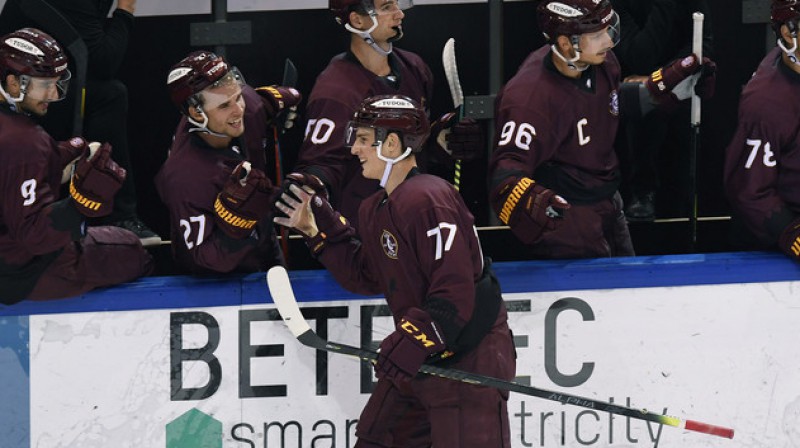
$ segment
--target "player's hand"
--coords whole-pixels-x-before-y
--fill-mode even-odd
[[[117,4],[117,8],[120,9],[124,10],[132,14],[135,14],[136,0],[118,0]]]
[[[242,161],[235,167],[220,193],[218,194],[214,204],[215,221],[222,231],[233,238],[240,239],[250,236],[258,222],[269,213],[274,189],[271,182],[262,171],[251,167],[250,162]]]
[[[269,122],[282,129],[288,129],[292,127],[297,116],[296,110],[302,99],[302,95],[295,88],[273,85],[255,88],[256,92],[261,96],[267,116]]]
[[[326,200],[329,200],[329,195],[325,184],[316,176],[311,174],[299,172],[294,172],[289,174],[284,178],[282,186],[283,188],[283,193],[289,192],[289,186],[293,184],[305,189],[313,194],[317,194],[321,196]]]
[[[79,212],[88,217],[98,217],[110,214],[113,208],[114,196],[121,187],[126,175],[126,171],[115,163],[111,158],[111,146],[107,143],[101,144],[94,142],[88,145],[83,145],[83,151],[77,162],[70,183],[69,192]]]
[[[800,261],[800,218],[796,218],[784,229],[779,238],[779,248],[788,256],[796,261]]]
[[[70,181],[74,170],[74,165],[86,149],[87,143],[82,137],[74,137],[67,141],[62,141],[57,143],[57,149],[61,163],[62,168],[63,166],[61,184],[64,184]]]
[[[677,109],[680,102],[691,97],[696,87],[698,95],[705,99],[710,97],[714,90],[716,65],[710,59],[704,58],[701,65],[696,55],[691,55],[676,61],[652,73],[647,80],[645,84],[652,98],[659,108],[668,112]],[[702,78],[702,82],[697,81]]]
[[[566,211],[570,208],[570,204],[564,199],[551,190],[540,185],[531,179],[524,177],[520,179],[511,178],[496,188],[493,197],[492,204],[501,221],[510,227],[513,233],[525,244],[531,244],[537,242],[545,232],[555,230],[561,223]]]
[[[451,157],[456,160],[462,160],[467,161],[479,158],[486,151],[485,140],[485,136],[482,127],[474,120],[470,118],[464,118],[459,121],[457,111],[453,111],[444,115],[435,122],[432,126],[432,133],[438,145]]]
[[[377,378],[385,378],[394,382],[411,380],[415,376],[427,358],[445,350],[446,344],[441,335],[441,330],[436,328],[436,324],[427,312],[418,308],[410,308],[397,325],[396,330],[387,337],[381,343],[375,368]]]
[[[319,232],[316,223],[315,218],[310,206],[310,203],[314,195],[313,190],[309,191],[294,183],[284,183],[287,187],[281,194],[275,204],[275,208],[287,216],[276,216],[272,219],[275,223],[298,231],[307,237],[315,237]]]

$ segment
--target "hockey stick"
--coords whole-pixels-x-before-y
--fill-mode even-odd
[[[280,186],[283,179],[283,161],[281,148],[279,138],[286,130],[286,124],[290,118],[291,110],[286,110],[277,116],[273,125],[273,132],[275,152],[275,162],[276,184]],[[288,57],[285,61],[282,83],[282,86],[289,87],[295,87],[297,82],[298,76],[297,69],[291,60]],[[288,243],[289,229],[285,227],[281,226],[280,230],[281,242],[281,248],[284,257],[284,261],[288,264],[289,256],[289,250]]]
[[[538,388],[500,379],[453,369],[443,368],[424,364],[419,371],[423,373],[463,382],[470,384],[497,388],[559,402],[563,404],[569,404],[675,427],[687,430],[733,439],[734,430],[691,420],[683,420],[675,417],[653,413],[643,409],[636,409],[583,397]],[[304,345],[320,350],[352,356],[374,363],[378,355],[375,351],[327,341],[319,337],[308,325],[297,303],[286,269],[277,265],[269,270],[266,277],[271,296],[282,318],[294,336]]]
[[[463,117],[463,109],[464,97],[460,82],[456,60],[455,49],[455,40],[451,37],[446,43],[443,49],[442,58],[445,74],[455,108],[459,110],[457,119],[460,121]],[[461,160],[455,160],[454,184],[456,191],[460,190],[461,176]]]
[[[691,137],[689,160],[689,165],[690,223],[690,250],[694,250],[697,242],[698,195],[697,192],[697,153],[700,142],[701,104],[701,100],[697,94],[693,92],[691,99]],[[702,64],[703,56],[703,30],[704,14],[696,11],[693,15],[693,36],[692,51],[698,57],[698,61]]]

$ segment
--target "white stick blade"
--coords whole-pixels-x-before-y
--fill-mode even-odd
[[[461,106],[464,102],[463,95],[463,91],[461,87],[456,60],[455,49],[455,40],[451,37],[446,43],[443,49],[442,56],[442,60],[446,78],[449,86],[454,105],[457,108]]]
[[[297,304],[287,272],[285,268],[281,266],[275,266],[270,269],[266,275],[267,284],[272,298],[283,320],[289,328],[293,335],[297,337],[311,329],[305,320]]]

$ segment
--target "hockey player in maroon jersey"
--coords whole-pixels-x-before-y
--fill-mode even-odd
[[[415,157],[430,134],[426,111],[407,96],[376,96],[363,101],[347,130],[347,146],[361,167],[365,178],[379,181],[383,188],[363,201],[359,210],[360,227],[356,231],[342,215],[333,209],[323,195],[293,185],[277,205],[288,217],[276,217],[275,222],[301,231],[310,249],[342,285],[355,293],[384,294],[395,321],[397,329],[383,340],[375,369],[379,380],[358,422],[356,448],[387,447],[510,447],[506,392],[416,373],[424,362],[438,362],[459,369],[511,380],[515,373],[515,354],[499,285],[482,253],[472,216],[455,188],[443,179],[418,172]]]
[[[273,120],[282,110],[296,106],[302,97],[295,89],[276,86],[253,88],[246,84],[238,70],[216,54],[197,50],[172,67],[167,80],[171,100],[184,114],[176,130],[169,156],[156,177],[156,186],[163,201],[169,209],[173,256],[179,268],[198,275],[234,272],[255,272],[283,262],[270,214],[274,189],[267,172],[267,154],[275,149],[266,146],[271,140]]]
[[[433,85],[433,76],[427,64],[416,54],[393,46],[403,35],[404,10],[413,6],[412,0],[329,0],[329,7],[338,23],[352,34],[348,51],[334,57],[317,79],[309,97],[306,112],[308,121],[295,170],[303,174],[304,182],[325,186],[330,194],[331,203],[357,227],[357,212],[360,202],[378,189],[377,181],[363,178],[358,163],[343,145],[345,128],[364,98],[382,94],[400,94],[412,98],[427,111]],[[482,131],[474,121],[466,119],[456,123],[454,115],[450,114],[437,121],[436,130],[449,127],[445,150],[457,159],[468,159],[484,151]],[[288,184],[299,180],[299,176],[295,176]]]
[[[778,47],[768,53],[743,91],[740,102],[737,129],[726,151],[724,181],[726,194],[734,212],[734,236],[739,246],[750,249],[779,249],[794,260],[800,260],[800,53],[798,49],[798,22],[800,18],[800,0],[772,0],[771,20],[778,39]]]
[[[13,304],[24,299],[45,300],[75,296],[97,288],[123,283],[149,273],[152,268],[152,259],[133,232],[116,227],[85,227],[86,218],[108,215],[112,211],[114,195],[122,185],[126,173],[110,157],[111,149],[108,144],[88,143],[78,137],[65,142],[55,142],[32,118],[46,115],[50,103],[64,98],[70,77],[66,57],[61,47],[52,37],[37,29],[23,28],[0,38],[0,168],[0,195],[0,303]],[[69,195],[59,199],[61,183],[69,183]]]
[[[608,0],[543,0],[538,6],[537,17],[548,44],[533,52],[499,94],[496,101],[496,147],[489,166],[490,203],[502,222],[539,258],[573,258],[635,255],[617,188],[619,183],[619,167],[613,146],[621,111],[633,116],[646,113],[656,107],[668,108],[689,97],[701,65],[694,56],[677,61],[653,73],[645,84],[620,85],[620,69],[612,49],[619,40],[618,18]],[[706,75],[698,84],[697,90],[705,97],[711,94],[714,78]]]

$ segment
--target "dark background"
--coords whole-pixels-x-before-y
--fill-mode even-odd
[[[165,238],[169,235],[166,210],[161,203],[152,180],[165,158],[179,114],[168,100],[165,84],[169,67],[197,47],[190,46],[190,23],[214,21],[210,15],[138,17],[133,36],[121,74],[130,91],[129,132],[139,200],[140,217]],[[714,58],[718,66],[717,90],[714,98],[704,103],[701,146],[698,153],[699,216],[724,216],[730,213],[721,188],[723,152],[736,127],[736,114],[740,91],[765,53],[765,24],[742,25],[742,4],[731,0],[708,0],[712,11],[710,20],[715,38]],[[251,86],[280,83],[285,59],[290,58],[299,70],[298,90],[308,95],[317,74],[326,66],[330,58],[346,48],[350,34],[337,26],[328,10],[269,11],[228,14],[228,21],[251,21],[253,44],[227,46],[227,59],[238,66]],[[435,94],[430,106],[435,117],[452,107],[441,63],[441,50],[448,37],[455,37],[461,82],[466,95],[489,94],[488,43],[488,4],[416,6],[407,12],[404,24],[406,35],[398,46],[418,53],[428,62],[436,78]],[[726,238],[728,221],[699,222],[697,243],[692,245],[688,237],[688,224],[684,222],[632,224],[631,229],[637,254],[664,254],[731,250]],[[504,3],[503,81],[507,80],[530,52],[544,43],[536,24],[534,2]],[[485,159],[464,167],[465,195],[479,226],[487,226],[489,213],[485,204]],[[517,259],[525,256],[514,251],[519,246],[506,231],[483,231],[485,253],[500,259]],[[285,164],[290,167],[301,139],[305,123],[303,119],[281,139]],[[685,207],[678,206],[675,216],[686,215]],[[666,184],[673,178],[669,172],[662,175]],[[689,148],[673,148],[676,153]]]

